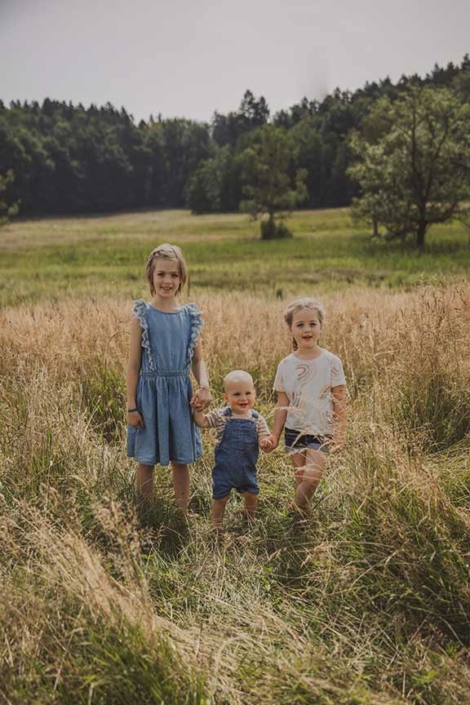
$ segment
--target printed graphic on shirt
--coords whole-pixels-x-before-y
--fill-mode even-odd
[[[303,386],[307,384],[315,375],[315,368],[313,365],[303,364],[296,364],[295,368],[297,375],[298,382]]]
[[[300,387],[299,391],[293,393],[291,404],[293,406],[300,409],[305,403],[303,399],[303,390],[315,376],[315,368],[313,365],[303,364],[295,364],[295,371],[297,376],[297,380]]]

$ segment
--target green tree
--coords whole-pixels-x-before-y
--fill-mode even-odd
[[[470,105],[461,101],[457,95],[446,88],[435,88],[412,86],[404,96],[392,103],[388,98],[380,99],[366,121],[365,137],[355,133],[349,144],[359,161],[349,169],[349,175],[359,183],[363,195],[353,203],[353,213],[356,218],[373,224],[376,235],[382,225],[390,236],[404,236],[412,234],[419,249],[424,249],[426,232],[432,224],[445,222],[465,208],[465,202],[470,196]]]
[[[244,95],[238,111],[228,113],[228,115],[223,115],[215,112],[212,122],[212,136],[217,145],[222,146],[228,145],[235,146],[239,138],[250,131],[266,124],[269,118],[269,108],[264,97],[255,98],[252,92],[247,90]]]
[[[234,154],[232,146],[227,145],[217,151],[216,155],[211,159],[200,162],[198,168],[189,179],[186,191],[186,205],[196,214],[215,212],[237,211],[241,196],[240,169],[239,160]]]
[[[8,195],[8,189],[14,180],[14,175],[12,170],[8,170],[5,176],[0,175],[0,226],[4,225],[9,222],[9,218],[17,214],[19,206],[19,202],[12,203]]]
[[[166,206],[179,208],[185,205],[185,187],[189,179],[201,161],[210,157],[212,148],[208,126],[184,119],[172,118],[161,122],[158,129],[164,162],[164,197]]]
[[[305,181],[307,173],[305,169],[296,169],[296,151],[294,142],[290,134],[284,128],[267,125],[257,131],[255,142],[244,150],[241,156],[243,193],[246,197],[240,204],[242,209],[249,213],[255,219],[264,214],[268,215],[268,221],[261,221],[261,235],[264,240],[292,235],[284,224],[284,219],[298,203],[302,202],[307,196]]]

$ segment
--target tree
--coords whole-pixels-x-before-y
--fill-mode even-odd
[[[201,161],[210,157],[212,149],[208,126],[184,119],[172,118],[161,122],[158,127],[165,167],[164,197],[166,206],[179,208],[184,206],[185,200],[185,185]]]
[[[350,142],[351,149],[359,161],[349,169],[349,175],[359,183],[363,195],[353,203],[353,212],[357,218],[373,223],[376,235],[380,226],[385,226],[388,235],[403,237],[412,234],[419,249],[424,249],[426,232],[432,224],[446,222],[465,207],[464,203],[470,196],[470,105],[461,101],[456,94],[445,88],[411,86],[406,94],[394,102],[387,98],[382,98],[373,109],[368,119],[365,132],[369,134],[368,138],[355,133]]]
[[[255,98],[252,92],[247,90],[244,95],[238,111],[228,113],[228,115],[222,115],[216,112],[212,121],[212,136],[217,145],[221,147],[227,145],[235,146],[239,138],[243,135],[258,127],[265,125],[269,118],[269,108],[264,97]]]
[[[302,169],[295,170],[295,150],[292,138],[283,128],[266,125],[257,132],[257,141],[245,149],[241,156],[243,193],[247,198],[241,202],[241,207],[255,219],[264,214],[268,214],[268,221],[261,221],[261,239],[292,236],[283,221],[296,205],[306,198],[307,193],[305,188],[306,170]]]
[[[324,144],[320,133],[315,124],[314,118],[306,113],[304,118],[299,121],[291,128],[290,133],[298,151],[297,163],[299,167],[305,169],[307,174],[305,184],[307,192],[307,196],[306,203],[307,207],[316,207],[324,205],[327,179],[324,157]]]
[[[17,214],[19,207],[19,202],[12,203],[8,195],[8,187],[14,182],[14,175],[12,170],[8,170],[5,176],[0,175],[0,226],[4,225],[9,222],[9,218]]]
[[[186,203],[195,214],[233,211],[237,211],[241,198],[240,167],[238,158],[234,155],[232,146],[227,145],[217,151],[216,155],[212,158],[201,162],[188,181],[186,192]]]

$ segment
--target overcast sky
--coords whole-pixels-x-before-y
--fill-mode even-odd
[[[25,0],[0,0],[0,98],[6,103],[13,99],[42,101],[45,97],[77,103],[102,105],[109,101],[116,107],[124,106],[137,120],[161,113],[163,117],[179,116],[209,121],[214,111],[225,112],[237,109],[245,90],[249,88],[256,96],[265,95],[272,112],[291,106],[305,96],[319,99],[336,87],[352,90],[389,75],[394,82],[404,73],[426,75],[435,64],[459,63],[470,48],[470,0],[245,0]]]

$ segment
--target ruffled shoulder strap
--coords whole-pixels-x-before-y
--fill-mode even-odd
[[[198,307],[195,303],[190,303],[185,306],[190,315],[191,321],[191,331],[189,344],[188,349],[188,365],[191,364],[195,348],[203,322],[202,313]]]
[[[141,319],[146,316],[147,306],[146,302],[143,300],[135,300],[133,303],[133,309],[132,313],[134,318],[139,318],[139,320],[143,320]]]
[[[148,304],[142,300],[136,300],[133,304],[133,317],[139,320],[142,330],[142,346],[147,352],[150,370],[154,370],[153,358],[148,327]]]

